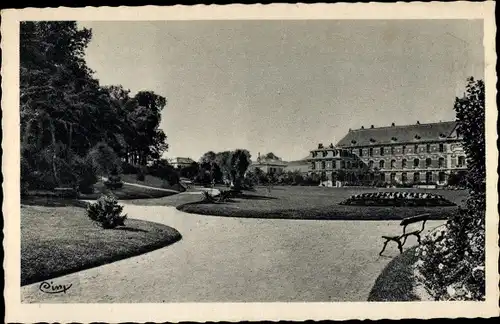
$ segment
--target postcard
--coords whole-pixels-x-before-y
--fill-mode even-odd
[[[498,316],[498,240],[496,64],[494,2],[371,3],[355,4],[313,4],[223,5],[15,9],[2,11],[2,74],[4,234],[6,322],[139,322],[378,319],[484,317]]]

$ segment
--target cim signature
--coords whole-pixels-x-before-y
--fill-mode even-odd
[[[72,284],[67,285],[55,284],[51,281],[52,282],[47,282],[45,281],[40,284],[39,289],[41,291],[45,293],[53,294],[62,293],[66,293],[72,286]]]

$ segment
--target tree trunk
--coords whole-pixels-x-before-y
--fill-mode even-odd
[[[57,171],[56,160],[57,157],[56,152],[56,146],[55,129],[53,121],[51,119],[50,123],[51,131],[52,144],[53,148],[52,163],[52,167],[53,171],[54,179],[57,185],[59,186],[60,184]]]
[[[69,130],[68,147],[68,151],[70,151],[72,147],[72,139],[73,125],[71,124],[70,123]]]
[[[28,144],[29,142],[29,138],[33,121],[33,119],[28,119],[27,123],[26,121],[26,126],[24,132],[21,144]]]

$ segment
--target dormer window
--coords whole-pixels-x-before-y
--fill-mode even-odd
[[[353,145],[354,145],[358,142],[356,140],[352,140],[351,143]]]
[[[439,136],[440,138],[444,138],[447,136],[443,133],[440,133]]]
[[[391,139],[393,142],[397,141],[397,138],[396,137],[392,137]]]
[[[370,142],[373,143],[377,142],[376,141],[374,138],[370,138]]]
[[[415,135],[415,139],[419,140],[420,138],[421,140],[421,136],[417,134]]]

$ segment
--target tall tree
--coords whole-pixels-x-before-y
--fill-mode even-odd
[[[241,183],[244,178],[245,173],[249,166],[250,166],[251,160],[250,161],[251,156],[248,150],[242,149],[238,149],[233,152],[231,159],[231,174],[234,186],[238,189],[241,185]]]
[[[56,185],[60,182],[57,165],[61,163],[60,159],[67,159],[73,149],[78,153],[83,154],[93,145],[87,134],[92,133],[92,118],[88,117],[96,107],[100,104],[102,99],[97,81],[92,79],[90,69],[86,66],[84,58],[84,51],[91,37],[91,32],[87,29],[78,30],[75,22],[66,22],[22,22],[20,26],[20,103],[21,125],[21,145],[23,154],[27,154],[27,150],[42,159],[27,159],[30,169],[39,169],[48,163],[52,172],[53,180]],[[29,141],[36,144],[28,145]]]
[[[233,153],[230,151],[225,151],[217,153],[216,152],[215,161],[219,167],[222,173],[223,178],[227,179],[225,180],[230,180],[231,178],[231,158]]]
[[[166,100],[163,96],[158,95],[151,91],[140,91],[133,97],[137,103],[138,107],[131,112],[130,117],[130,122],[134,125],[135,135],[135,139],[132,144],[132,149],[136,162],[142,164],[146,164],[148,159],[153,158],[159,158],[168,147],[165,133],[159,127],[161,120],[161,112],[166,104]]]

